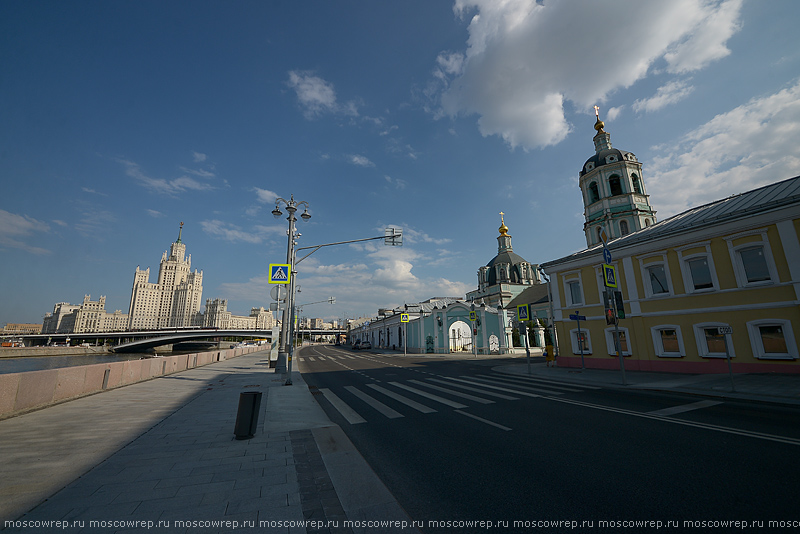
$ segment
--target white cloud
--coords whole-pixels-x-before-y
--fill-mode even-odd
[[[151,217],[155,218],[159,218],[164,217],[164,214],[156,210],[148,209],[146,211]]]
[[[565,117],[564,105],[569,101],[580,110],[604,101],[612,91],[627,87],[644,78],[658,61],[666,62],[667,73],[682,74],[700,69],[727,54],[726,42],[739,28],[740,0],[673,0],[669,2],[642,2],[638,0],[606,0],[600,5],[594,0],[551,1],[540,4],[532,0],[456,0],[454,11],[462,17],[473,13],[468,29],[469,35],[462,65],[458,60],[458,53],[443,53],[438,56],[434,74],[435,82],[426,92],[441,91],[440,112],[450,116],[477,114],[479,130],[485,136],[498,135],[512,147],[534,148],[557,144],[572,130]],[[604,30],[618,27],[624,19],[625,31]],[[613,68],[606,68],[609,58],[613,58]]]
[[[694,90],[693,86],[687,85],[687,82],[682,80],[674,80],[658,88],[656,93],[652,98],[641,100],[637,100],[633,103],[632,107],[635,112],[654,112],[668,105],[674,104],[688,96]]]
[[[655,159],[649,167],[648,192],[661,220],[688,208],[789,178],[800,174],[800,156],[796,141],[800,136],[800,81],[793,86],[774,94],[755,99],[726,113],[717,116],[707,123],[688,133],[671,147],[659,147],[663,154]]]
[[[193,152],[193,161],[197,163],[206,161],[207,157],[207,155],[202,153],[197,152]]]
[[[284,226],[274,226],[270,227],[258,225],[253,227],[250,231],[243,230],[242,228],[234,224],[214,219],[201,222],[201,226],[204,232],[214,237],[218,237],[231,242],[240,242],[256,244],[261,243],[274,235],[286,234],[286,230]]]
[[[125,173],[145,187],[155,192],[173,196],[177,194],[188,190],[203,191],[214,190],[213,186],[207,183],[198,181],[188,176],[183,176],[170,180],[150,177],[142,171],[139,165],[134,162],[123,159],[116,160],[125,167]]]
[[[289,72],[289,80],[285,83],[294,90],[304,115],[308,119],[313,119],[327,113],[340,114],[351,116],[358,116],[357,105],[353,101],[342,104],[338,103],[335,90],[333,84],[319,77],[308,71],[299,71],[295,70]]]
[[[351,164],[363,167],[373,167],[376,165],[370,161],[367,157],[360,155],[351,155],[347,157]]]
[[[45,233],[49,231],[49,226],[45,223],[32,218],[26,215],[19,215],[0,209],[0,246],[10,247],[22,250],[32,254],[39,255],[49,254],[50,251],[40,247],[34,246],[19,240],[21,238],[27,238],[37,233]]]
[[[278,196],[277,194],[269,190],[257,188],[254,188],[257,197],[257,201],[261,203],[265,203],[270,204],[274,203]]]

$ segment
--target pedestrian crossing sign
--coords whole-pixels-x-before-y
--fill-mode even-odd
[[[469,317],[472,322],[476,321],[477,317],[477,312],[473,311],[470,311],[470,313]]]
[[[523,305],[517,305],[517,315],[518,321],[528,321],[530,317],[529,316],[529,309],[527,304]]]
[[[402,323],[406,323],[409,322],[409,314],[405,313],[401,313],[400,319]]]
[[[269,284],[289,284],[291,276],[291,269],[289,264],[269,264]]]
[[[602,264],[603,271],[604,283],[605,287],[616,288],[618,287],[617,282],[616,267],[612,265],[606,264]]]

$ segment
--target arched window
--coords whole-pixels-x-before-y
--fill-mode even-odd
[[[645,226],[648,227],[651,225],[651,221],[648,217],[648,219],[645,219]]]
[[[628,234],[629,233],[629,229],[627,221],[623,220],[621,221],[620,222],[620,234],[623,236]]]
[[[597,202],[600,198],[597,184],[596,182],[592,182],[589,187],[589,202],[592,203]]]
[[[632,183],[634,192],[638,194],[642,194],[641,184],[640,183],[639,179],[636,174],[632,174],[631,179],[632,177]]]
[[[611,196],[615,196],[623,194],[620,178],[618,175],[612,175],[609,179],[609,187]]]

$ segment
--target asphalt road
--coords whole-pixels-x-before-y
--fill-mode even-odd
[[[713,401],[687,395],[598,388],[505,375],[491,369],[510,361],[502,359],[459,359],[376,354],[322,345],[303,348],[297,355],[297,367],[324,410],[343,430],[413,519],[422,522],[424,532],[481,532],[489,526],[502,532],[648,531],[679,530],[741,531],[742,523],[723,526],[725,521],[745,521],[749,531],[766,530],[771,521],[800,521],[797,491],[800,486],[800,409],[754,403]],[[465,521],[490,521],[469,526]]]

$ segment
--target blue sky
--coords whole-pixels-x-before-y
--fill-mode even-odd
[[[608,0],[540,1],[456,0],[244,2],[112,1],[0,2],[0,254],[2,258],[0,322],[40,322],[56,302],[80,303],[85,294],[107,297],[106,310],[128,310],[135,267],[149,268],[154,283],[161,255],[177,237],[180,221],[192,266],[204,272],[204,298],[226,298],[233,313],[268,304],[267,264],[285,262],[287,222],[272,217],[275,196],[308,201],[312,220],[299,223],[301,246],[379,236],[388,225],[404,227],[404,247],[385,247],[378,242],[323,248],[300,264],[298,304],[336,297],[336,304],[308,306],[303,315],[329,318],[375,314],[377,309],[438,296],[462,296],[477,286],[477,269],[496,255],[501,210],[517,253],[534,264],[556,259],[585,247],[578,170],[593,153],[594,105],[598,105],[614,146],[635,153],[644,166],[643,177],[659,220],[706,202],[800,174],[800,32],[800,3],[793,1]]]

